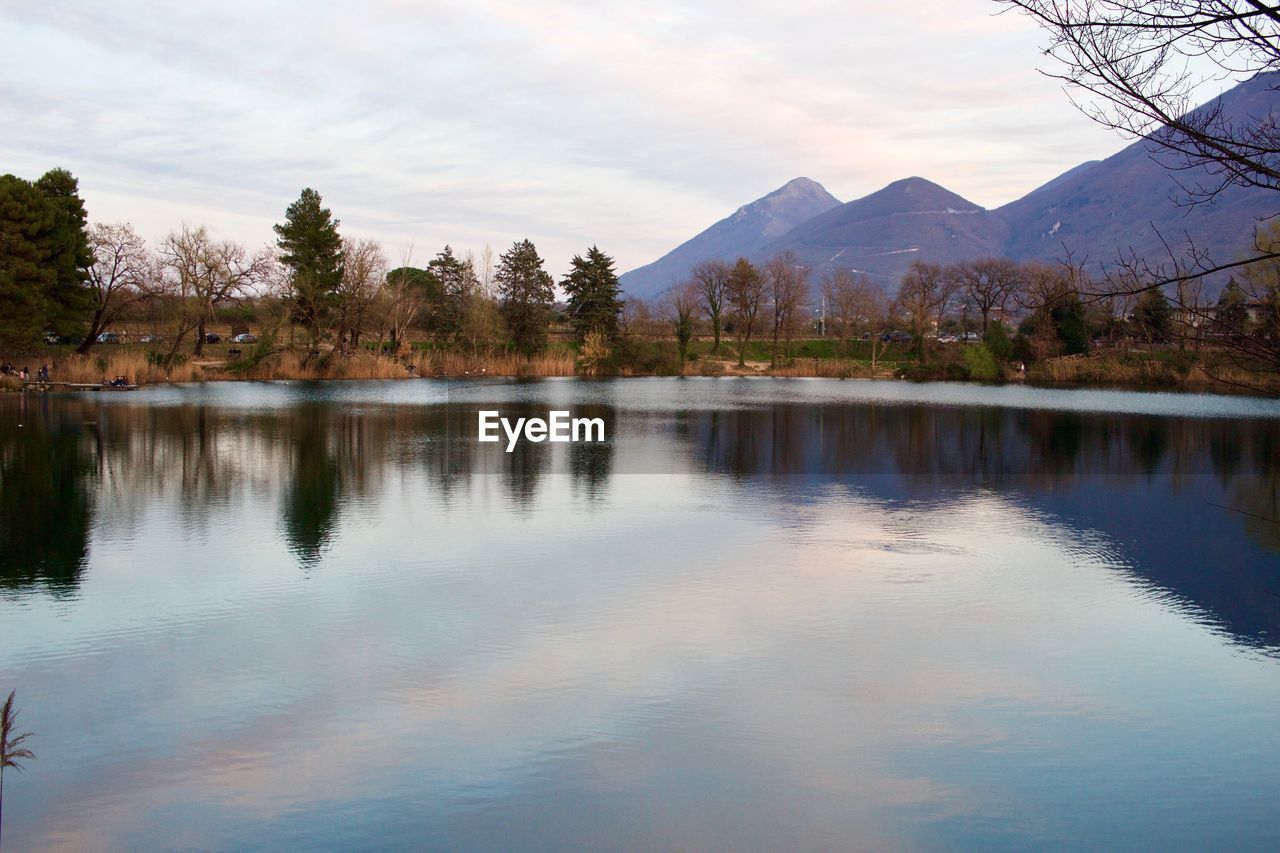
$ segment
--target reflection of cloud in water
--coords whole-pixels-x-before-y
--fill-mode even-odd
[[[1260,719],[1280,696],[1269,661],[1241,648],[1275,649],[1276,612],[1259,599],[1278,568],[1273,538],[1236,512],[1207,513],[1206,501],[1266,510],[1274,495],[1278,422],[828,403],[654,409],[609,400],[613,383],[518,385],[531,412],[539,394],[596,407],[610,421],[609,445],[509,454],[470,441],[474,402],[443,406],[326,404],[307,395],[284,408],[61,402],[56,417],[97,424],[71,444],[90,464],[74,479],[97,520],[71,542],[93,556],[62,611],[26,576],[8,577],[0,674],[21,685],[47,744],[38,773],[22,781],[20,844],[73,846],[104,837],[121,846],[240,844],[265,837],[332,845],[378,837],[408,845],[427,828],[442,846],[502,845],[531,832],[564,846],[601,847],[620,826],[634,847],[808,847],[1023,843],[1094,837],[1078,822],[1128,800],[1127,837],[1195,838],[1197,813],[1219,825],[1248,826],[1250,794],[1191,808],[1242,768],[1264,789],[1275,779],[1280,743]],[[0,421],[0,463],[12,458],[17,436]],[[637,400],[677,384],[632,384]],[[505,386],[478,384],[471,394],[506,393]]]
[[[606,790],[634,785],[638,766],[657,780],[670,770],[652,758],[669,717],[686,718],[701,732],[702,748],[761,780],[853,804],[865,834],[890,838],[892,825],[877,826],[876,816],[904,806],[941,818],[983,808],[981,797],[953,780],[899,772],[897,752],[1026,749],[998,715],[969,717],[974,706],[996,706],[1020,717],[1066,716],[1140,725],[1150,712],[1096,693],[1084,675],[1052,665],[1058,649],[1070,643],[1085,660],[1135,640],[1120,629],[1149,603],[1140,595],[1116,596],[1109,555],[1084,543],[1074,531],[1053,527],[990,494],[943,507],[908,506],[888,511],[858,496],[830,494],[805,507],[802,529],[793,524],[794,505],[772,506],[745,495],[729,496],[739,520],[704,544],[696,518],[672,523],[667,540],[641,557],[627,547],[585,609],[540,602],[517,583],[516,596],[544,610],[487,616],[491,600],[475,601],[425,578],[402,592],[424,606],[415,614],[365,610],[366,600],[314,602],[319,625],[298,626],[297,640],[332,669],[319,684],[297,686],[263,708],[250,704],[213,733],[184,742],[178,763],[169,752],[86,779],[84,791],[66,791],[49,817],[62,828],[121,817],[153,805],[157,786],[174,806],[193,796],[249,825],[371,789],[394,798],[397,776],[415,773],[441,802],[428,811],[492,808],[530,796],[548,765],[578,767]],[[258,624],[277,602],[206,622],[185,641],[195,646]],[[408,620],[440,617],[462,633],[443,652],[404,634]],[[508,587],[510,571],[554,573],[570,552],[566,538],[532,564],[473,580]],[[190,649],[180,647],[161,659],[147,649],[148,658],[179,680]],[[289,661],[267,643],[256,666],[283,672]],[[646,531],[619,522],[610,537],[628,546]],[[837,826],[815,821],[811,844],[831,843]],[[501,533],[488,547],[506,554],[519,543]],[[1159,630],[1177,634],[1181,621],[1165,612]]]

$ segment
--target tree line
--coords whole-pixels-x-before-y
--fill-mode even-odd
[[[1028,262],[992,257],[948,264],[913,261],[892,295],[882,281],[849,269],[828,270],[819,280],[788,251],[756,264],[743,257],[732,263],[713,259],[696,264],[685,282],[671,289],[660,301],[659,312],[669,324],[682,362],[700,329],[711,338],[711,356],[721,353],[723,339],[731,336],[741,367],[751,340],[767,339],[771,364],[790,356],[792,339],[799,335],[835,338],[846,356],[854,339],[867,340],[873,369],[883,343],[890,340],[908,342],[918,360],[928,361],[935,341],[951,334],[982,342],[997,360],[1030,362],[1063,355],[1084,354],[1097,344],[1112,346],[1128,341],[1150,345],[1209,346],[1241,367],[1264,372],[1280,371],[1280,362],[1266,352],[1280,340],[1280,263],[1250,266],[1228,281],[1214,300],[1206,299],[1203,282],[1184,283],[1172,299],[1162,288],[1137,288],[1121,277],[1093,278],[1079,264]]]
[[[85,354],[123,317],[151,316],[164,331],[161,357],[171,364],[188,345],[192,356],[203,356],[210,326],[220,310],[233,305],[251,305],[261,334],[258,357],[285,346],[300,332],[310,355],[322,359],[349,356],[365,345],[398,356],[409,349],[411,333],[436,345],[483,351],[507,349],[530,355],[544,349],[557,303],[555,282],[533,242],[521,239],[495,259],[491,250],[459,256],[448,244],[425,265],[414,266],[410,257],[393,268],[377,241],[342,236],[340,223],[315,189],[304,189],[275,227],[276,243],[253,250],[234,240],[216,238],[207,226],[183,225],[152,246],[128,223],[90,223],[74,175],[56,168],[34,182],[11,175],[0,176],[0,348],[17,353],[48,343],[74,343]],[[597,339],[603,347],[617,337],[622,304],[614,260],[594,245],[572,259],[560,285],[567,298],[559,310],[579,341]]]

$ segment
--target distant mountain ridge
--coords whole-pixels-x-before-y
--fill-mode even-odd
[[[683,280],[692,266],[701,261],[713,258],[735,259],[740,256],[756,257],[761,248],[798,225],[841,204],[822,185],[808,178],[799,177],[755,201],[743,206],[654,262],[627,273],[622,278],[622,285],[628,293],[649,298]]]
[[[1212,202],[1189,207],[1178,202],[1183,186],[1213,179],[1204,168],[1173,172],[1152,157],[1152,145],[1140,139],[1107,159],[1079,164],[1007,205],[989,211],[924,178],[912,177],[894,182],[873,194],[842,204],[815,181],[800,177],[723,219],[654,262],[622,275],[621,282],[627,294],[649,299],[686,278],[693,264],[711,258],[760,260],[780,251],[791,251],[819,277],[834,267],[869,273],[893,290],[912,260],[946,263],[991,255],[1052,261],[1071,255],[1095,268],[1131,251],[1155,261],[1166,259],[1165,241],[1177,247],[1190,236],[1217,261],[1235,259],[1250,248],[1253,225],[1280,212],[1280,194],[1234,186],[1223,190]],[[1227,117],[1256,119],[1280,111],[1280,72],[1255,76],[1220,96]]]

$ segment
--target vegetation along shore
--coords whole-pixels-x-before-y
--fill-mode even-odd
[[[787,251],[763,261],[706,259],[653,300],[624,297],[612,257],[594,245],[572,258],[557,285],[533,242],[521,240],[505,251],[458,254],[447,245],[422,267],[407,258],[393,266],[377,242],[348,238],[316,190],[304,189],[275,227],[276,243],[255,250],[215,236],[207,227],[184,225],[152,246],[127,223],[90,223],[74,175],[57,168],[34,181],[0,176],[0,391],[39,386],[35,379],[84,384],[247,379],[403,378],[431,376],[752,375],[1000,381],[1280,392],[1280,366],[1272,355],[1280,338],[1280,264],[1252,264],[1207,301],[1196,282],[1180,283],[1176,293],[1129,279],[1093,280],[1080,266],[986,258],[943,265],[916,260],[893,289],[854,270],[828,270],[819,277]],[[1280,245],[1280,231],[1258,237]]]

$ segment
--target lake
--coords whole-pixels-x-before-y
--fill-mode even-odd
[[[1280,832],[1280,402],[1236,397],[831,380],[625,379],[202,384],[119,393],[0,395],[0,691],[14,690],[38,760],[4,778],[4,841],[15,849],[919,849],[1047,847],[1277,849]],[[533,417],[557,408],[606,421],[605,443],[495,445],[475,441],[480,409]]]

